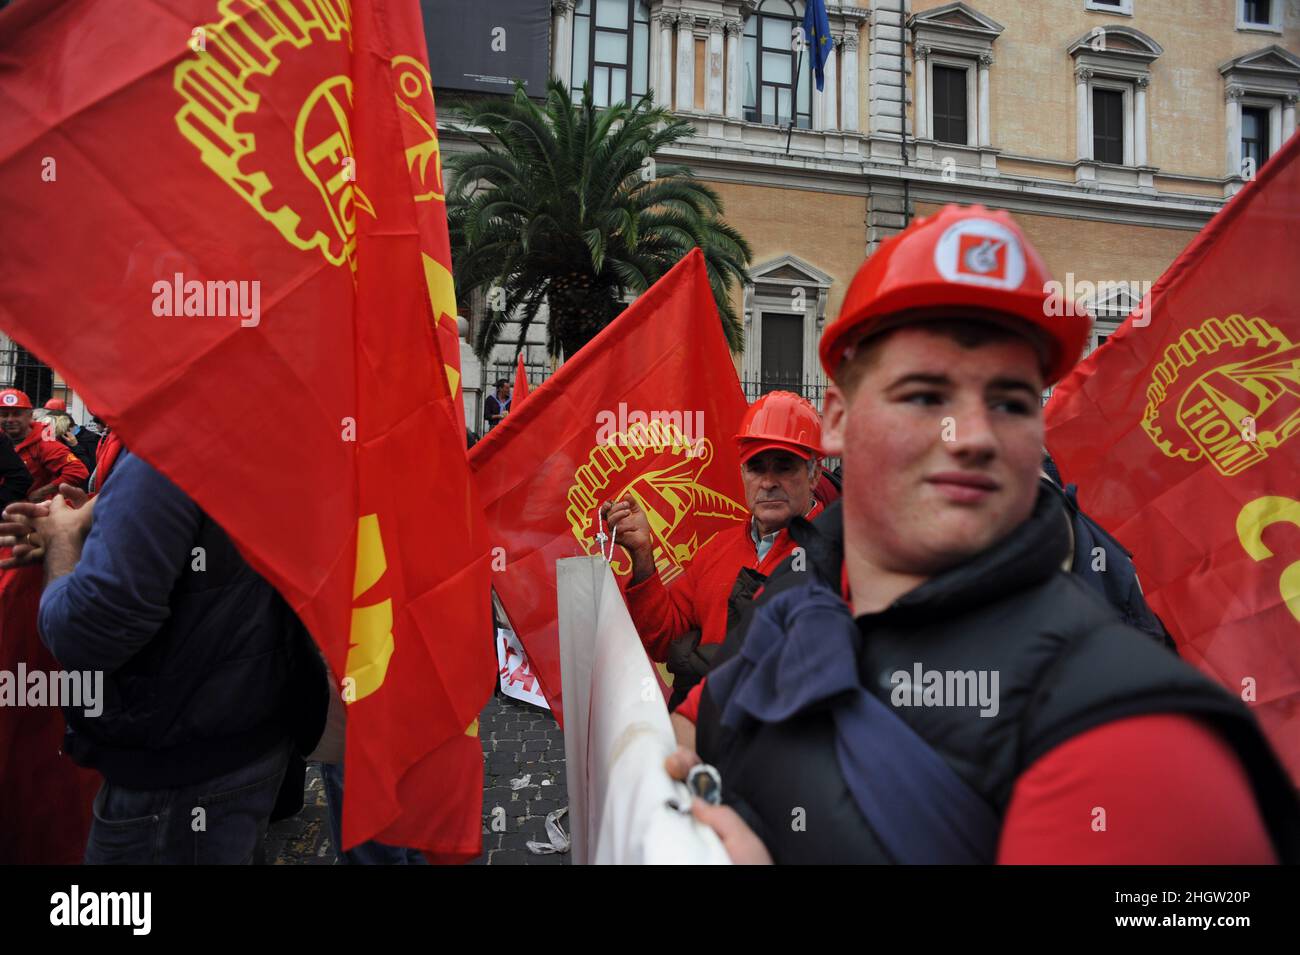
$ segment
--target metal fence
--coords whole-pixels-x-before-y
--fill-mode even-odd
[[[741,383],[743,392],[747,401],[752,402],[762,395],[774,391],[785,391],[797,394],[807,399],[821,412],[825,392],[829,384],[823,377],[819,376],[810,379],[807,375],[801,378],[787,377],[768,377],[757,379],[742,378]]]
[[[742,378],[740,382],[746,401],[751,402],[763,394],[778,390],[793,392],[809,399],[820,412],[824,395],[829,383],[821,376],[800,378],[782,377],[766,377],[758,379]],[[497,381],[505,379],[513,389],[516,370],[515,363],[491,363],[484,366],[484,382],[485,396],[492,391]],[[530,389],[536,388],[552,374],[549,364],[525,364],[525,370]]]
[[[16,388],[26,393],[35,407],[39,408],[50,399],[56,397],[67,399],[69,390],[62,382],[56,382],[53,370],[25,348],[0,336],[0,388]]]
[[[516,372],[516,364],[514,360],[508,363],[492,363],[483,365],[483,372],[484,392],[485,396],[493,391],[496,381],[505,379],[513,390]],[[532,364],[525,362],[525,373],[531,389],[536,387],[552,374],[549,362],[544,364]]]
[[[751,403],[762,395],[772,391],[790,391],[806,398],[821,412],[824,395],[829,384],[821,375],[813,378],[806,376],[797,379],[792,377],[754,379],[744,378],[740,381],[745,400]],[[482,421],[482,400],[494,390],[496,381],[505,379],[513,390],[517,365],[513,363],[493,363],[484,366],[484,391],[479,401],[480,406],[477,411],[477,420]],[[529,382],[530,391],[538,386],[552,374],[549,364],[543,365],[525,364],[525,372]],[[839,458],[825,458],[823,464],[831,471],[840,465]]]

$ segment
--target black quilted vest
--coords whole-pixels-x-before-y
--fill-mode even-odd
[[[1041,493],[1033,515],[998,545],[906,594],[882,612],[859,617],[859,680],[888,705],[895,670],[911,672],[918,661],[926,670],[999,671],[999,710],[995,717],[980,717],[978,707],[892,707],[1002,819],[1018,777],[1040,756],[1070,738],[1111,721],[1142,714],[1185,713],[1209,723],[1226,738],[1244,764],[1280,859],[1300,859],[1300,811],[1292,785],[1244,704],[1175,656],[1120,620],[1116,611],[1075,577],[1058,569],[1070,544],[1064,517],[1056,497]],[[893,863],[854,801],[838,769],[831,715],[825,712],[804,713],[781,724],[760,724],[738,734],[725,728],[706,684],[697,725],[697,751],[722,774],[724,798],[754,827],[778,863]],[[714,661],[715,668],[738,653],[756,606],[817,574],[838,593],[843,559],[842,509],[836,503],[812,524],[797,518],[790,531],[805,553],[792,555],[773,573],[759,599],[738,615]],[[806,570],[793,569],[799,555]]]

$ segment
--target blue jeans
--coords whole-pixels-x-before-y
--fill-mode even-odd
[[[422,853],[417,850],[391,846],[372,840],[360,844],[346,852],[342,851],[343,770],[341,765],[322,763],[321,768],[326,795],[331,836],[337,851],[339,864],[362,865],[424,865],[428,864]]]
[[[134,790],[104,782],[94,801],[94,815],[85,855],[85,864],[251,864],[263,841],[290,754],[290,743],[287,739],[269,753],[228,774],[194,785],[174,789]]]

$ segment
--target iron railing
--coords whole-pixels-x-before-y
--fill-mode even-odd
[[[779,390],[790,391],[805,397],[821,410],[824,395],[829,383],[821,376],[764,376],[756,379],[742,378],[741,385],[746,400],[751,402],[766,392]],[[492,363],[484,366],[484,397],[493,390],[497,381],[505,379],[513,389],[516,366],[512,363]],[[525,369],[530,388],[536,388],[552,374],[549,364],[526,364]]]
[[[743,392],[747,401],[752,402],[762,395],[774,391],[788,391],[799,395],[809,400],[820,413],[826,389],[830,384],[821,376],[810,377],[811,376],[766,376],[756,379],[742,378],[741,383]]]
[[[61,381],[57,381],[53,370],[33,354],[19,344],[0,337],[0,388],[17,388],[28,395],[34,407],[39,408],[52,398],[70,399],[70,389]]]
[[[779,390],[793,392],[807,398],[821,413],[824,396],[829,383],[822,377],[767,376],[759,379],[742,378],[740,382],[746,402],[752,402],[763,394]],[[513,389],[516,367],[514,363],[493,363],[484,366],[484,391],[479,401],[476,418],[481,424],[483,411],[482,404],[487,394],[493,393],[497,380],[506,379]],[[528,378],[530,390],[538,386],[552,374],[549,364],[543,365],[525,364],[525,372]],[[839,458],[826,458],[823,463],[826,468],[832,470],[840,465]]]

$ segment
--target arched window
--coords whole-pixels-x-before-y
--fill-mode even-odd
[[[743,34],[744,90],[744,116],[747,121],[785,126],[790,123],[793,100],[796,94],[795,71],[798,60],[796,126],[811,129],[811,103],[810,68],[807,48],[800,57],[794,51],[792,38],[794,27],[802,25],[803,5],[781,0],[764,0],[755,13],[749,17]]]
[[[575,89],[575,100],[580,98],[580,87],[585,82],[591,82],[594,103],[601,107],[636,98],[646,93],[648,89],[650,21],[647,0],[578,0],[574,14],[572,84]]]

